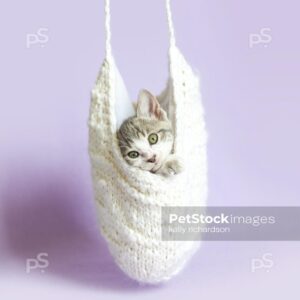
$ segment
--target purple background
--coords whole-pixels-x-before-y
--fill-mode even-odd
[[[297,284],[300,271],[300,243],[248,242],[206,242],[183,272],[167,284],[155,287],[141,287],[123,275],[114,264],[98,232],[92,196],[89,161],[87,151],[87,122],[89,106],[89,94],[104,56],[103,1],[40,1],[36,0],[20,1],[12,0],[1,4],[1,19],[0,165],[0,298],[5,299],[103,299],[151,298],[266,299],[296,299],[300,294]],[[202,91],[209,136],[209,205],[299,205],[300,145],[299,139],[300,123],[300,78],[299,3],[295,0],[276,1],[266,0],[239,1],[235,0],[220,1],[174,0],[172,4],[177,41],[188,61],[201,73]],[[112,40],[115,57],[133,100],[140,88],[145,87],[157,93],[164,87],[167,76],[167,30],[164,1],[112,0]],[[50,265],[44,274],[36,270],[28,275],[25,270],[26,259],[35,257],[40,252],[48,252]],[[27,34],[35,34],[40,28],[47,28],[49,40],[46,44],[37,44],[26,47]],[[258,33],[263,28],[270,28],[271,42],[249,46],[249,35]],[[260,258],[267,253],[272,253],[273,267],[251,271],[251,259]]]

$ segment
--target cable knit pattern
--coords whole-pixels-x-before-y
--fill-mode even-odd
[[[156,283],[167,280],[181,270],[187,260],[197,248],[200,242],[192,241],[162,241],[161,236],[161,206],[192,206],[205,205],[207,196],[206,134],[204,119],[204,115],[199,92],[199,81],[173,41],[170,47],[169,56],[169,66],[170,78],[169,83],[162,95],[171,101],[172,112],[171,119],[173,123],[175,134],[174,150],[184,161],[185,171],[171,178],[167,178],[129,166],[123,158],[120,152],[116,135],[117,127],[115,108],[122,99],[116,99],[116,89],[123,86],[116,81],[121,80],[113,58],[110,53],[104,61],[92,93],[89,120],[89,151],[92,169],[93,185],[101,232],[107,242],[111,253],[119,267],[130,277],[140,282],[151,283]]]

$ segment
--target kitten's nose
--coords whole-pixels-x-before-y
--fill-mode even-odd
[[[154,154],[151,158],[147,160],[147,162],[154,163],[156,162],[156,155]]]

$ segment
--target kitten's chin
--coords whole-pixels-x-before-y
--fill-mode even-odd
[[[135,167],[140,169],[144,171],[152,172],[153,164],[152,165],[148,164],[140,166],[135,166]]]
[[[156,162],[150,171],[153,173],[155,173],[161,168],[162,164],[159,162],[157,162],[157,164]]]

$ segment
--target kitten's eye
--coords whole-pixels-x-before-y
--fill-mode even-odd
[[[148,136],[148,140],[151,146],[152,145],[153,145],[157,143],[158,139],[158,135],[155,133],[153,133]]]
[[[131,151],[127,154],[130,158],[134,159],[138,157],[139,155],[140,154],[136,151]]]

